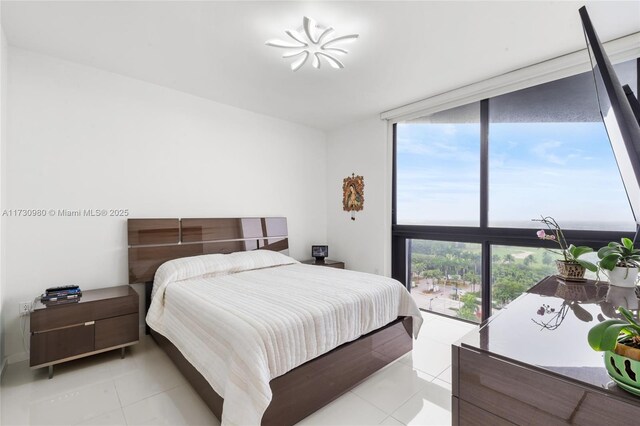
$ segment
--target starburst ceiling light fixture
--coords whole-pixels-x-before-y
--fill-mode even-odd
[[[286,30],[285,32],[292,40],[285,41],[276,39],[268,40],[265,45],[289,50],[281,57],[286,58],[297,58],[290,66],[293,71],[300,69],[307,61],[309,57],[313,57],[312,62],[313,67],[319,69],[321,65],[321,59],[327,62],[332,68],[339,69],[344,68],[344,64],[334,55],[339,54],[348,54],[347,50],[336,45],[347,42],[351,42],[358,38],[358,34],[331,37],[330,35],[334,32],[334,28],[320,26],[312,19],[305,16],[303,19],[303,27],[297,30]]]

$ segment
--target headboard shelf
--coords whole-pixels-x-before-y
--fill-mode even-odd
[[[180,242],[180,223],[179,219],[128,219],[128,246],[145,245],[168,244],[174,244]]]
[[[288,238],[286,217],[268,217],[266,218],[210,218],[128,219],[128,244],[129,282],[132,284],[152,281],[158,267],[166,261],[178,258],[205,254],[226,253],[263,249],[288,253]]]

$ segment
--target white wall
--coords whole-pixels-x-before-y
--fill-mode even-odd
[[[386,122],[374,117],[367,120],[353,124],[329,133],[327,137],[328,150],[327,189],[327,231],[330,259],[345,260],[347,269],[386,275],[390,275],[390,232],[391,215],[390,211],[391,189],[391,148],[388,142]],[[342,210],[342,180],[353,173],[364,176],[364,210],[355,214],[356,221],[352,221],[350,213]]]
[[[6,183],[7,209],[129,209],[132,217],[199,217],[284,216],[288,218],[291,255],[299,259],[308,257],[310,244],[326,240],[326,201],[324,188],[317,190],[318,182],[326,181],[327,147],[324,133],[304,126],[230,107],[148,83],[11,47],[9,51],[9,101],[8,158]],[[5,300],[6,354],[17,360],[23,351],[17,311],[17,302],[31,300],[49,286],[76,283],[87,289],[127,283],[126,218],[60,217],[29,218],[14,217],[8,219],[6,234],[7,251]]]
[[[5,191],[6,157],[5,153],[7,128],[6,123],[7,73],[7,55],[8,47],[6,38],[0,23],[0,214],[6,204],[5,201]],[[5,358],[4,327],[3,312],[5,311],[4,294],[4,288],[6,284],[5,269],[5,244],[4,244],[6,220],[0,216],[0,372],[3,368]]]

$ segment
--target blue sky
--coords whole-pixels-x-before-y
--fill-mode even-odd
[[[496,226],[533,226],[529,220],[542,214],[553,216],[567,228],[634,230],[634,221],[603,124],[599,122],[526,123],[491,123],[490,128],[490,207],[489,216],[490,224]],[[443,124],[405,123],[397,126],[398,193],[398,223],[414,223],[444,225],[477,225],[479,206],[479,123]]]

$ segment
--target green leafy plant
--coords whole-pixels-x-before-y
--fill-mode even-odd
[[[536,233],[538,237],[543,240],[555,241],[559,246],[565,262],[576,263],[593,272],[597,272],[598,268],[594,263],[578,258],[585,254],[593,252],[593,248],[586,246],[576,246],[572,244],[568,244],[560,226],[554,218],[550,216],[541,216],[541,219],[533,219],[531,221],[540,222],[546,225],[551,234],[547,234],[544,230],[540,230]],[[555,251],[549,250],[555,253]]]
[[[638,346],[640,343],[640,325],[635,319],[632,313],[623,307],[619,307],[618,310],[625,320],[615,319],[606,320],[594,326],[588,333],[588,341],[590,346],[597,351],[614,351],[616,344],[620,342],[629,346]]]
[[[610,242],[607,246],[603,247],[598,250],[599,264],[602,269],[611,271],[617,266],[631,268],[640,266],[640,249],[634,248],[633,241],[627,238],[622,238],[621,243],[615,242]]]

